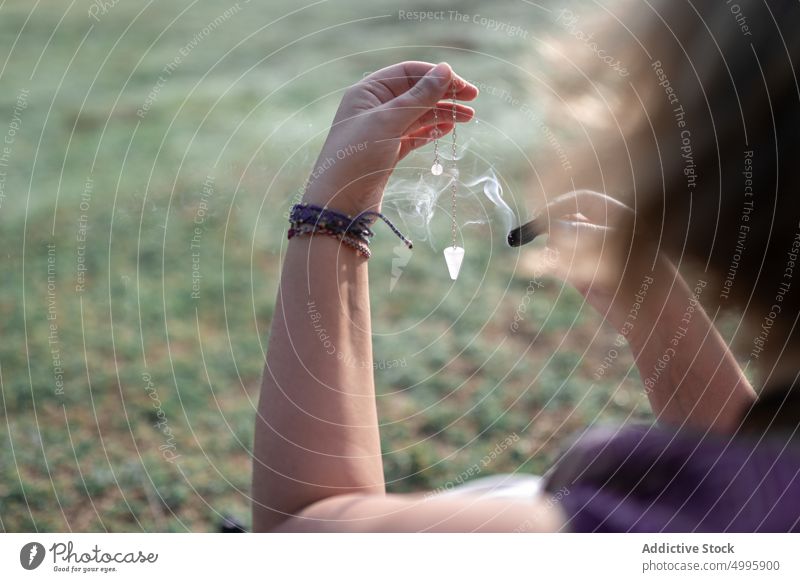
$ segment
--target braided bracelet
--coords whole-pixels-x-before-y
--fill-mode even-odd
[[[290,227],[288,233],[288,238],[314,234],[320,234],[332,236],[354,249],[360,255],[368,259],[371,255],[369,248],[370,238],[375,235],[370,226],[378,218],[382,219],[410,250],[414,244],[402,234],[385,215],[375,211],[365,211],[354,217],[332,209],[309,204],[297,204],[292,207],[289,217]]]
[[[342,243],[352,248],[361,256],[367,258],[371,258],[371,252],[368,245],[354,237],[346,236],[344,234],[324,228],[317,227],[313,224],[299,223],[290,227],[288,234],[289,239],[299,236],[310,235],[324,235],[331,236],[337,239]]]

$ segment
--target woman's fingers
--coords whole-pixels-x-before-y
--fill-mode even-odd
[[[582,244],[594,247],[598,244],[602,244],[608,234],[615,230],[611,227],[605,226],[581,220],[558,220],[552,222],[549,235],[551,241],[565,243],[571,247],[577,248]]]
[[[613,198],[601,193],[589,190],[578,190],[559,196],[547,204],[536,213],[538,217],[549,220],[561,218],[570,215],[581,215],[595,224],[603,225],[617,222],[634,212],[628,206]]]
[[[441,63],[428,72],[406,91],[382,105],[381,109],[385,116],[385,127],[393,133],[404,135],[409,133],[416,120],[435,106],[442,99],[446,96],[453,77],[453,70],[445,63]]]
[[[435,126],[428,126],[401,138],[401,146],[399,155],[399,159],[402,159],[415,149],[425,146],[432,141],[445,135],[454,129],[451,121],[450,123],[441,123]]]
[[[378,82],[389,89],[395,98],[409,91],[414,86],[437,65],[431,63],[419,61],[406,61],[383,68],[367,76],[364,80]],[[452,92],[452,87],[456,88],[456,99],[463,101],[469,101],[475,99],[479,92],[476,86],[470,83],[458,75],[453,73],[450,80],[451,84],[446,87],[448,94]]]
[[[602,260],[605,251],[611,243],[612,228],[580,221],[553,220],[551,225],[546,246],[529,251],[524,254],[521,263],[523,272],[537,273],[539,275],[550,275],[569,282],[580,289],[587,289],[597,279],[603,275]]]
[[[460,94],[473,98],[477,93],[477,89],[458,78],[447,63],[440,63],[429,70],[404,92],[380,106],[383,115],[385,127],[391,132],[403,135],[413,132],[415,123],[441,100],[446,99],[453,96],[453,87],[460,87],[456,92],[456,100]],[[385,81],[381,81],[381,87],[385,87]],[[372,93],[380,92],[377,88]],[[371,82],[377,82],[374,78]],[[409,77],[407,81],[412,82]]]
[[[412,124],[407,131],[407,133],[413,133],[419,130],[436,124],[447,123],[452,123],[454,109],[456,114],[456,122],[461,123],[468,122],[474,117],[475,111],[473,108],[459,103],[443,102],[438,103],[435,107],[435,113],[433,108],[427,111]]]

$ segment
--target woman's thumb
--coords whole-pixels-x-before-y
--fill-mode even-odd
[[[409,90],[388,102],[385,107],[392,110],[394,119],[405,128],[409,126],[428,110],[434,107],[439,100],[446,96],[453,78],[453,72],[449,64],[443,62],[433,67],[412,86]]]

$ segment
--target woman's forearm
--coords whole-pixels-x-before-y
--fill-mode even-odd
[[[331,237],[319,235],[289,240],[271,333],[255,431],[253,496],[254,500],[254,530],[271,530],[288,516],[321,499],[345,493],[384,493],[384,484],[371,361],[372,353],[367,261]]]
[[[700,305],[694,289],[690,288],[668,261],[660,259],[658,269],[632,330],[627,336],[651,405],[659,421],[676,426],[686,425],[705,430],[730,431],[738,427],[743,412],[755,399],[755,393],[728,347]]]

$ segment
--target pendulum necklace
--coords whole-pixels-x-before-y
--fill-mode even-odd
[[[457,183],[458,173],[456,160],[457,152],[456,139],[457,141],[456,126],[456,94],[455,87],[453,87],[452,94],[452,120],[453,124],[452,133],[452,168],[451,183],[450,187],[451,191],[451,229],[452,243],[450,247],[445,248],[443,252],[451,279],[454,281],[457,279],[463,260],[465,252],[464,248],[457,245],[456,192],[457,194]],[[434,153],[438,156],[438,152]]]
[[[434,117],[434,161],[431,167],[431,173],[435,176],[440,176],[443,172],[443,167],[440,162],[438,148],[439,150],[439,138],[438,119],[437,108],[435,105],[433,109]]]

